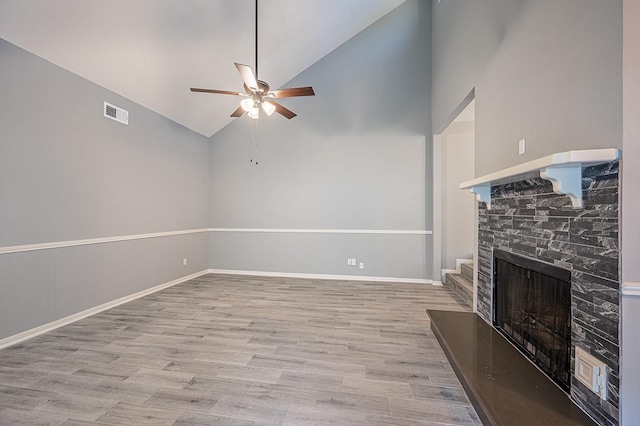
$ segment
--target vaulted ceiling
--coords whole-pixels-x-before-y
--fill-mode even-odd
[[[199,87],[241,91],[242,83],[233,62],[254,66],[254,28],[255,0],[111,0],[107,1],[67,0],[0,0],[0,37],[30,52],[206,136],[210,136],[234,119],[228,117],[238,106],[237,98],[218,95],[190,93],[189,87]],[[259,67],[260,79],[267,81],[273,89],[278,88],[406,0],[262,0],[259,4]],[[295,108],[295,100],[282,100],[283,105]]]

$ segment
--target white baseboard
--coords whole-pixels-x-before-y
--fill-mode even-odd
[[[442,283],[446,284],[446,274],[449,273],[458,273],[457,270],[453,269],[441,269],[441,279]]]
[[[432,235],[432,230],[402,230],[364,229],[288,229],[266,228],[209,228],[209,232],[225,232],[248,233],[298,233],[313,234],[317,233],[326,234],[380,234],[403,235]]]
[[[456,259],[456,273],[461,273],[461,268],[462,264],[471,264],[473,263],[473,259]]]
[[[0,349],[16,344],[71,323],[125,303],[167,288],[201,276],[207,274],[208,270],[204,270],[148,289],[111,301],[60,319],[34,328],[0,340]]]
[[[295,273],[277,272],[255,271],[229,270],[217,269],[210,269],[208,273],[219,274],[242,275],[257,276],[295,278],[312,279],[335,280],[363,281],[386,282],[412,283],[423,284],[432,284],[432,280],[428,279],[405,278],[387,277],[360,276],[350,275],[316,274]]]
[[[432,285],[437,286],[442,286],[444,285],[442,281],[434,281],[433,280]]]

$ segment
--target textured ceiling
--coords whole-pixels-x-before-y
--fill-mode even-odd
[[[59,66],[98,84],[206,136],[211,136],[232,120],[229,116],[237,107],[238,99],[221,95],[193,94],[188,88],[197,87],[242,91],[242,83],[233,62],[254,66],[254,0],[248,0],[21,0],[0,0],[0,37]],[[278,88],[362,30],[398,6],[406,0],[264,0],[259,3],[259,65],[260,79],[267,81],[273,89]],[[292,109],[302,99],[286,99],[281,102]]]

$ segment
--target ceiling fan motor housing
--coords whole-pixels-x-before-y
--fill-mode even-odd
[[[252,95],[256,93],[262,95],[260,96],[264,96],[269,93],[270,87],[267,83],[261,80],[257,80],[258,90],[255,91],[251,89],[245,84],[243,85],[245,90],[247,94]]]

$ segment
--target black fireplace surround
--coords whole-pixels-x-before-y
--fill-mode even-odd
[[[494,304],[493,320],[494,326],[526,356],[532,360],[543,372],[568,393],[570,389],[571,327],[571,272],[559,267],[497,249],[493,251],[494,263]]]

